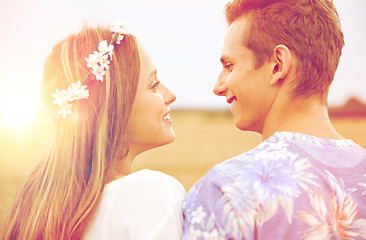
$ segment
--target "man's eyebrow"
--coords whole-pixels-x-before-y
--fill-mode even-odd
[[[222,55],[220,59],[220,60],[223,65],[227,63],[228,62],[232,62],[232,60],[229,56],[225,55]]]

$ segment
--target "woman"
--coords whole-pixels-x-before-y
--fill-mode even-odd
[[[86,29],[69,37],[55,46],[46,62],[43,83],[43,99],[49,109],[59,116],[57,121],[56,132],[47,154],[20,186],[2,239],[180,239],[182,222],[181,205],[186,191],[179,182],[166,174],[149,170],[143,170],[131,174],[131,165],[136,155],[147,150],[172,142],[175,138],[169,113],[169,105],[175,100],[175,96],[157,79],[156,70],[152,61],[145,48],[134,37],[118,27],[110,30],[106,28]]]

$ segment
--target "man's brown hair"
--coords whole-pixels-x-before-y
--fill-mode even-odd
[[[331,0],[234,0],[226,5],[226,18],[229,25],[237,19],[245,15],[250,16],[251,22],[250,30],[244,34],[244,45],[253,51],[257,60],[256,67],[260,67],[270,57],[275,46],[279,44],[286,45],[290,50],[298,58],[297,71],[297,78],[292,89],[294,94],[303,96],[318,95],[326,102],[328,91],[338,65],[344,43],[344,37],[340,26],[339,17],[335,7]]]

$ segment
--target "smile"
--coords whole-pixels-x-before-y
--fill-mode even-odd
[[[229,98],[228,97],[227,102],[230,104],[235,103],[237,100],[238,99],[234,96],[233,96]]]
[[[163,121],[172,121],[171,116],[170,118],[170,113],[169,112],[163,116]]]

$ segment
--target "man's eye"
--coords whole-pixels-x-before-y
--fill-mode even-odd
[[[232,71],[233,65],[234,64],[228,63],[224,65],[224,68],[230,72]]]

